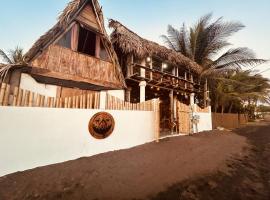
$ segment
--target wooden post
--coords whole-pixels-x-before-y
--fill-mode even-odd
[[[81,95],[79,96],[80,100],[80,109],[84,108],[83,107],[83,96]]]
[[[86,107],[86,95],[84,93],[82,97],[83,99],[83,103],[82,101],[83,105],[83,109],[87,108]]]
[[[17,104],[18,95],[19,89],[20,88],[16,87],[14,89],[13,95],[13,99],[12,106],[16,106]]]
[[[72,98],[72,108],[75,109],[76,107],[76,97],[74,95]]]
[[[64,108],[68,108],[68,99],[67,96],[64,100]]]
[[[169,95],[170,99],[170,122],[171,134],[173,134],[174,128],[173,123],[174,125],[174,97],[173,90],[171,90]]]
[[[89,94],[89,109],[92,109],[93,107],[93,95],[91,94]]]
[[[126,78],[130,77],[133,73],[133,67],[134,61],[132,53],[131,55],[130,53],[127,57],[127,67]]]
[[[101,95],[100,94],[102,93],[98,92],[97,97],[98,97],[97,106],[98,110],[100,107],[100,101]]]
[[[76,102],[75,100],[76,105],[75,108],[78,109],[79,107],[79,96],[76,96]]]
[[[45,107],[45,96],[42,95],[41,102],[41,107]]]
[[[45,107],[50,107],[51,103],[51,97],[47,97],[47,106]]]
[[[23,90],[21,89],[19,89],[18,100],[17,98],[16,106],[21,106],[22,102],[23,94]]]
[[[28,103],[29,107],[33,107],[34,93],[32,92],[30,92],[29,99],[29,105]]]
[[[191,88],[193,91],[194,87],[193,88],[194,81],[192,73],[190,76],[191,84]]]
[[[72,108],[72,97],[68,97],[68,108]]]
[[[154,123],[155,129],[155,134],[156,142],[159,142],[160,134],[160,112],[159,103],[159,99],[155,99],[151,101],[154,101],[152,102],[154,106],[155,120],[155,125]]]
[[[53,108],[55,107],[55,98],[53,97],[51,97],[50,107]]]
[[[8,106],[9,102],[9,96],[10,90],[10,86],[11,85],[7,84],[4,97],[4,101],[3,105],[6,106]]]
[[[56,100],[55,107],[57,108],[61,107],[59,105],[59,97],[57,97]]]
[[[25,89],[24,96],[23,105],[21,106],[28,106],[29,98],[29,94],[30,92],[26,90]]]
[[[130,102],[131,100],[131,92],[132,88],[130,87],[128,87],[125,91],[125,101]]]
[[[7,84],[6,83],[2,83],[0,93],[0,105],[1,107],[4,103],[4,100],[5,92]]]
[[[63,98],[61,96],[59,99],[59,108],[63,108]]]
[[[36,106],[39,107],[41,106],[41,95],[39,94],[37,94]]]
[[[95,56],[96,58],[100,58],[100,46],[101,40],[99,35],[96,35],[96,45]]]

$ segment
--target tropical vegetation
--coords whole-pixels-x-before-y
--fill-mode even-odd
[[[17,46],[14,50],[9,50],[8,52],[4,52],[6,51],[0,49],[0,61],[2,60],[3,63],[0,63],[0,80],[1,80],[5,79],[6,75],[7,75],[9,70],[16,66],[25,65],[26,63],[24,55],[23,49]]]
[[[225,22],[222,17],[212,22],[212,14],[207,14],[199,19],[199,21],[188,29],[184,23],[179,30],[170,25],[168,27],[167,35],[163,35],[162,37],[166,45],[170,48],[188,57],[199,64],[203,67],[203,71],[199,76],[199,81],[201,82],[206,79],[208,79],[210,90],[210,95],[214,111],[227,112],[239,112],[244,110],[246,104],[251,105],[252,103],[260,101],[269,102],[269,80],[258,74],[256,75],[250,70],[243,70],[247,67],[255,67],[259,64],[266,62],[264,59],[257,59],[254,52],[250,49],[245,47],[233,48],[229,48],[230,44],[228,41],[230,36],[244,28],[243,24],[239,22]]]

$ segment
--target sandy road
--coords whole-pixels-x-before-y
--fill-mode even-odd
[[[270,200],[270,121],[266,121],[254,124],[234,131],[240,135],[246,137],[250,145],[249,154],[244,157],[239,159],[235,159],[227,164],[229,168],[229,172],[222,171],[206,176],[200,176],[184,182],[181,182],[172,186],[166,191],[160,193],[152,199],[159,200],[179,199],[183,200],[187,199],[214,200],[229,200],[239,199],[242,200]]]

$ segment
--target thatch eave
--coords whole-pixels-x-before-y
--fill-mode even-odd
[[[111,40],[114,46],[118,48],[125,54],[132,54],[140,58],[148,56],[153,56],[158,57],[164,61],[172,64],[178,67],[183,67],[199,75],[202,71],[202,67],[195,62],[180,53],[175,51],[167,48],[155,42],[142,38],[137,34],[132,31],[116,20],[110,19],[109,23],[109,27],[114,29],[111,35]]]

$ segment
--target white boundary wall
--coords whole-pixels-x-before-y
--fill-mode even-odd
[[[193,116],[196,115],[198,115],[200,119],[199,118],[199,122],[197,126],[198,130],[198,132],[207,131],[212,130],[212,119],[211,106],[209,106],[209,112],[197,112],[195,108],[195,113],[194,111]],[[196,130],[196,126],[194,125],[193,124],[193,128],[194,132]],[[195,106],[197,106],[196,104]]]
[[[88,132],[88,124],[91,117],[101,110],[87,110],[65,109],[40,108],[4,107],[0,107],[0,176],[15,172],[70,160],[116,150],[130,148],[134,146],[150,142],[154,140],[154,112],[146,111],[106,111],[112,114],[115,120],[115,129],[111,136],[103,140],[94,139]]]

